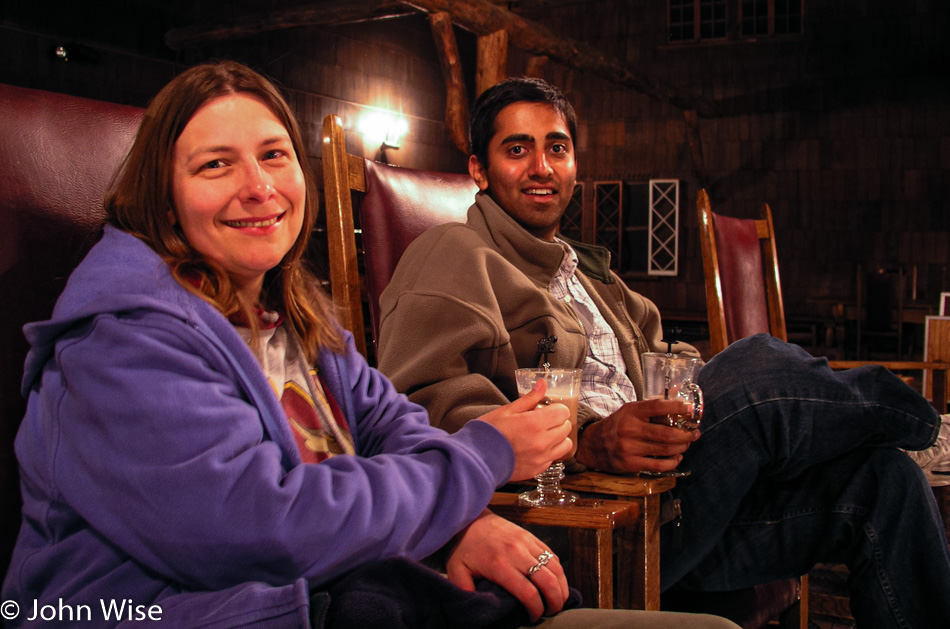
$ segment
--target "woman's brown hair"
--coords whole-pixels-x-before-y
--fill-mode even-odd
[[[330,314],[330,304],[313,275],[305,267],[302,259],[319,210],[315,178],[308,165],[303,138],[289,106],[274,85],[258,73],[236,62],[219,62],[196,66],[177,76],[158,93],[148,106],[134,142],[105,198],[107,222],[144,240],[169,264],[173,277],[186,288],[212,303],[227,317],[245,322],[256,332],[259,320],[252,310],[258,305],[241,298],[229,277],[219,265],[196,251],[168,216],[175,211],[172,194],[172,159],[175,142],[197,110],[209,100],[230,94],[247,93],[257,97],[273,112],[288,132],[305,180],[306,198],[303,223],[298,238],[279,265],[266,273],[260,306],[281,310],[301,341],[308,360],[313,362],[320,347],[325,346],[342,352],[342,338]]]

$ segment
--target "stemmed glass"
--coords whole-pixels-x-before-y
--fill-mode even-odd
[[[548,469],[535,477],[538,483],[537,488],[519,495],[519,503],[529,506],[560,506],[572,504],[577,501],[578,495],[561,489],[560,482],[564,477],[564,461],[574,456],[577,446],[577,417],[581,378],[581,369],[528,368],[515,370],[515,377],[519,396],[523,396],[532,391],[536,382],[541,379],[545,380],[547,387],[546,396],[538,406],[554,403],[564,404],[570,410],[570,419],[572,426],[571,439],[574,446],[571,452],[563,458],[552,463]]]
[[[642,354],[644,378],[644,399],[659,399],[676,400],[693,403],[693,410],[691,414],[669,414],[650,417],[650,423],[666,425],[686,430],[695,430],[699,428],[703,411],[703,394],[696,381],[700,370],[704,363],[701,359],[681,356],[670,353],[651,352]],[[642,471],[640,475],[657,477],[670,476],[685,476],[692,473],[684,468],[665,472]]]

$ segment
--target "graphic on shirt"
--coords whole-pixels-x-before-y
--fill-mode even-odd
[[[325,430],[319,413],[308,392],[292,381],[288,381],[285,385],[281,399],[281,403],[290,424],[298,450],[304,462],[318,463],[334,455],[352,453],[352,446],[348,444],[341,444],[331,431]],[[324,399],[321,404],[327,404],[323,410],[329,415],[332,411]],[[345,428],[340,426],[344,440],[349,436]]]

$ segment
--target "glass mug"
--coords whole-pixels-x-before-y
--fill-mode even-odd
[[[577,450],[578,410],[582,370],[578,369],[537,368],[515,369],[515,378],[519,396],[523,396],[532,391],[536,382],[541,379],[545,379],[547,386],[546,394],[539,406],[555,403],[565,404],[570,412],[572,450],[569,454],[555,462],[546,470],[534,478],[538,481],[537,489],[519,494],[519,503],[530,506],[556,506],[572,504],[578,499],[577,494],[560,489],[560,482],[564,475],[564,461],[573,457]]]
[[[652,352],[642,354],[642,360],[644,376],[644,399],[667,399],[693,403],[693,412],[689,414],[663,415],[650,418],[651,423],[662,424],[688,430],[696,430],[700,425],[703,409],[703,393],[696,382],[700,368],[705,364],[700,358],[694,358],[665,353]]]

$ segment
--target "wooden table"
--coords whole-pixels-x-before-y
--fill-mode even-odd
[[[570,584],[580,591],[587,605],[613,608],[614,583],[618,607],[629,609],[660,610],[660,500],[663,493],[675,487],[676,478],[642,478],[635,475],[610,474],[598,472],[585,472],[578,474],[568,474],[561,482],[562,488],[584,494],[580,504],[592,509],[587,515],[573,507],[526,507],[518,505],[515,493],[498,492],[489,507],[494,512],[513,521],[539,525],[567,527],[572,556],[568,564],[567,576]],[[617,570],[614,574],[612,559],[614,533],[617,537]]]
[[[552,507],[535,507],[520,505],[517,493],[496,492],[488,507],[491,511],[504,518],[520,524],[567,528],[571,551],[566,567],[567,581],[581,593],[585,605],[605,609],[613,608],[614,585],[613,574],[613,532],[637,528],[641,516],[640,506],[635,503],[625,501],[582,498],[572,505]]]

